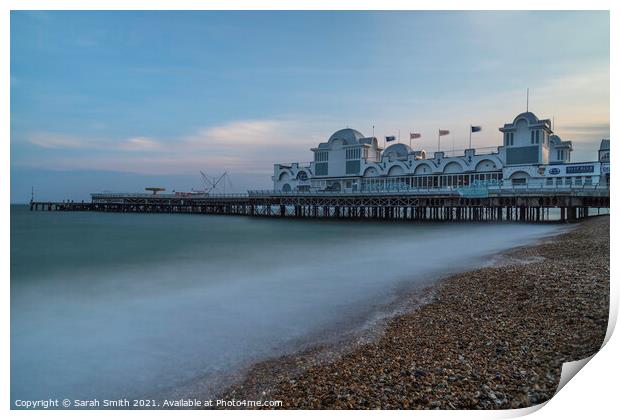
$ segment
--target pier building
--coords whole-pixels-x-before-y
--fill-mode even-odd
[[[557,189],[609,184],[609,139],[602,140],[597,161],[571,163],[572,142],[563,140],[553,132],[550,119],[539,119],[533,112],[523,112],[499,129],[502,134],[502,143],[491,152],[480,153],[474,148],[466,149],[460,155],[438,150],[429,156],[424,150],[415,150],[406,144],[396,143],[384,148],[380,147],[377,137],[367,137],[355,129],[347,128],[335,132],[326,141],[311,149],[314,159],[309,163],[274,164],[273,179],[274,191],[283,193],[308,192],[340,192],[344,193],[466,188],[476,186],[511,188],[530,187]]]

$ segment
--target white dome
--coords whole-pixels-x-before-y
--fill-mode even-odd
[[[337,131],[329,138],[329,142],[332,142],[334,140],[340,140],[346,145],[352,145],[359,144],[360,139],[364,138],[363,134],[356,130],[348,128],[342,129]]]
[[[384,151],[383,156],[394,158],[407,158],[412,151],[408,145],[399,143],[388,146]]]

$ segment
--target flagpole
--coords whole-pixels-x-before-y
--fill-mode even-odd
[[[526,112],[529,112],[529,88],[527,88],[526,99]]]
[[[455,154],[455,135],[456,134],[452,133],[453,134],[452,143],[452,156],[456,155]]]
[[[469,149],[471,149],[472,148],[471,143],[472,127],[470,124],[469,131]]]
[[[439,128],[438,133],[438,147],[437,152],[441,151],[440,150],[440,143],[441,131]]]

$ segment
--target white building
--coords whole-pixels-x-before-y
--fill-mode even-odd
[[[325,142],[312,149],[315,159],[309,164],[274,164],[274,191],[285,192],[328,191],[337,192],[405,191],[421,189],[460,188],[479,186],[566,188],[591,187],[609,184],[609,140],[603,140],[599,149],[599,161],[571,163],[572,142],[563,140],[552,132],[550,119],[539,120],[532,112],[524,112],[498,130],[503,133],[503,144],[491,153],[477,154],[475,149],[468,149],[460,156],[447,156],[445,152],[435,152],[433,156],[428,156],[424,150],[412,150],[408,145],[397,143],[382,149],[376,137],[366,137],[358,131],[348,128],[337,131]]]

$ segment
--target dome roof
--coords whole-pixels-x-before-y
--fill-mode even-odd
[[[388,146],[384,151],[382,156],[397,158],[405,158],[413,151],[408,145],[399,143]]]
[[[515,124],[519,119],[524,118],[531,124],[533,124],[539,121],[539,119],[531,112],[525,112],[518,115],[517,116],[514,120]]]
[[[342,129],[337,131],[329,138],[329,142],[338,139],[342,141],[346,145],[352,145],[359,144],[360,139],[364,138],[364,135],[358,131],[350,128],[345,128],[347,129]]]

